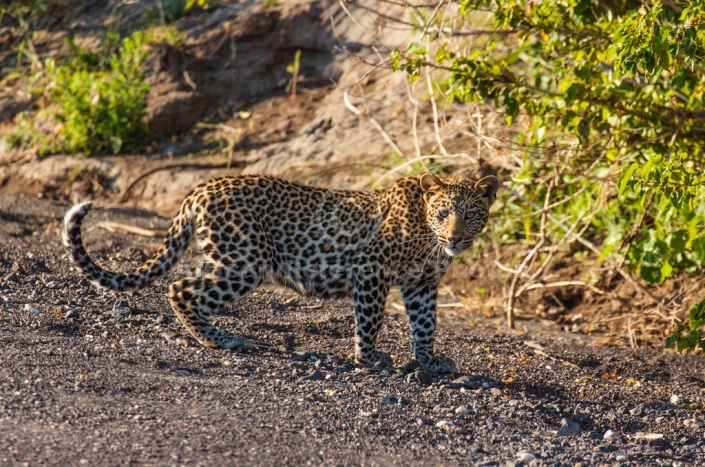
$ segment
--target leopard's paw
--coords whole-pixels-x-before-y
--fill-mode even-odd
[[[422,369],[436,373],[451,373],[456,371],[457,366],[454,360],[450,358],[440,354],[439,354],[427,359],[419,359],[419,363]]]
[[[377,350],[373,350],[368,352],[364,356],[356,355],[355,359],[357,363],[369,366],[381,368],[388,368],[393,367],[393,363],[391,358],[389,354]]]

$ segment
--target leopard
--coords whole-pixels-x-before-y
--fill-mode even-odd
[[[361,365],[389,367],[393,364],[390,355],[376,348],[378,333],[382,325],[390,287],[399,287],[411,331],[414,357],[421,369],[436,373],[456,372],[456,361],[440,353],[434,353],[434,337],[439,283],[455,259],[472,245],[476,236],[485,229],[499,186],[497,176],[489,175],[475,181],[465,177],[426,174],[403,177],[383,190],[352,190],[319,188],[264,175],[240,175],[215,178],[196,187],[185,197],[163,241],[141,265],[130,272],[113,272],[96,263],[86,252],[80,226],[93,204],[89,201],[76,204],[65,215],[62,230],[62,240],[72,264],[87,281],[100,288],[119,292],[138,291],[165,274],[181,257],[195,236],[203,256],[201,270],[168,285],[168,298],[173,312],[193,338],[205,347],[227,349],[250,349],[254,346],[249,339],[214,326],[210,315],[256,290],[268,277],[306,296],[326,298],[352,297],[355,314],[354,361]]]

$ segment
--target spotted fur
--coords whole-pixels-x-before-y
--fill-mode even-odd
[[[250,347],[246,339],[214,327],[208,319],[213,311],[253,291],[269,276],[303,294],[322,297],[352,296],[356,313],[355,360],[364,364],[391,364],[390,356],[375,349],[376,338],[382,322],[387,296],[391,286],[400,286],[410,322],[415,356],[422,368],[438,372],[453,372],[456,364],[450,359],[433,353],[437,288],[453,257],[470,247],[474,238],[485,226],[498,186],[497,178],[490,176],[476,182],[428,174],[401,179],[385,191],[359,191],[329,190],[305,186],[265,176],[243,176],[218,178],[200,185],[186,197],[163,242],[145,263],[131,273],[111,272],[96,264],[85,251],[81,236],[81,223],[91,207],[90,203],[79,203],[66,213],[62,237],[72,262],[82,275],[97,286],[116,291],[138,290],[148,285],[171,268],[184,252],[194,234],[205,257],[206,268],[198,275],[173,282],[169,288],[170,303],[179,320],[200,343],[211,348]]]

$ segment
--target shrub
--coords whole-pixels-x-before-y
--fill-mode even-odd
[[[72,37],[67,39],[70,50],[68,57],[58,62],[52,59],[46,61],[44,69],[35,74],[29,81],[35,83],[33,92],[43,94],[42,107],[37,111],[21,114],[16,120],[16,128],[6,136],[6,140],[11,147],[25,146],[37,148],[40,154],[61,152],[93,154],[117,153],[139,148],[148,128],[145,122],[146,99],[150,87],[145,81],[145,74],[140,67],[146,55],[145,34],[138,32],[123,39],[111,33],[102,41],[100,49],[96,52],[78,46]],[[38,120],[54,121],[57,125],[52,129],[45,129],[46,125],[37,125]]]
[[[658,283],[679,271],[701,270],[705,261],[705,183],[702,126],[705,121],[705,70],[698,61],[705,53],[705,4],[701,2],[594,2],[583,0],[559,0],[527,3],[519,0],[467,0],[460,2],[459,13],[467,21],[460,25],[437,15],[418,28],[427,32],[424,40],[392,53],[392,66],[406,71],[413,81],[432,68],[448,74],[443,83],[448,99],[470,102],[492,101],[518,133],[512,147],[524,154],[508,191],[526,202],[506,206],[516,216],[505,221],[505,237],[520,241],[541,230],[539,210],[547,204],[552,217],[547,234],[555,244],[569,234],[561,225],[573,226],[578,218],[589,221],[581,235],[600,247],[598,260],[611,259],[617,266],[625,261],[648,283]],[[488,14],[493,28],[480,34],[467,27],[470,14]]]

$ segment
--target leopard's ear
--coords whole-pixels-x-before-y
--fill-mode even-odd
[[[428,173],[423,175],[420,179],[419,183],[421,188],[424,192],[428,194],[441,189],[445,186],[443,183],[437,176],[433,174]]]
[[[483,178],[476,182],[474,187],[477,194],[482,198],[486,200],[488,208],[492,205],[496,199],[496,194],[499,187],[499,183],[498,179],[494,176],[490,175]]]

